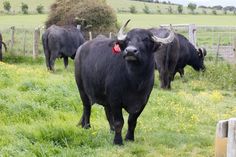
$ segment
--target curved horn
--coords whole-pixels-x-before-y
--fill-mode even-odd
[[[154,35],[153,34],[152,39],[156,42],[166,44],[170,43],[174,40],[175,36],[175,35],[172,25],[170,25],[170,31],[169,36],[165,38],[161,38]]]
[[[127,35],[127,34],[124,33],[124,31],[126,27],[130,21],[130,18],[120,29],[117,36],[118,40],[122,40],[120,41],[124,40],[125,40],[125,39]]]

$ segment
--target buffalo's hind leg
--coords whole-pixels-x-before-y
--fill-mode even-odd
[[[115,130],[114,127],[114,118],[112,114],[111,109],[109,105],[108,105],[104,107],[105,109],[106,116],[110,126],[110,131],[114,131]]]
[[[68,65],[68,57],[63,57],[64,61],[64,65],[66,69]]]
[[[129,114],[128,121],[128,129],[125,139],[127,141],[134,141],[134,133],[136,126],[138,117],[139,117],[143,109],[142,107],[141,111],[137,112],[138,113]]]
[[[85,91],[80,90],[80,96],[82,100],[83,104],[83,113],[80,121],[78,125],[80,125],[84,128],[86,129],[90,128],[90,120],[91,110],[91,106],[88,96],[83,92]]]

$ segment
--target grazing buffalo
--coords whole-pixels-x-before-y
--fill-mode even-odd
[[[5,43],[3,41],[1,33],[0,34],[0,61],[2,61],[2,45],[4,45],[5,51],[7,51],[7,47]]]
[[[60,27],[55,25],[51,25],[45,32],[42,36],[42,39],[43,45],[46,61],[46,65],[48,69],[54,71],[54,63],[57,57],[58,58],[64,58],[64,61],[65,69],[68,65],[68,57],[74,59],[76,52],[76,51],[80,45],[82,45],[85,41],[85,40],[80,30],[73,26],[66,26]]]
[[[197,71],[203,70],[202,71],[206,70],[205,69],[204,62],[204,57],[205,57],[207,53],[205,48],[198,48],[196,49],[194,45],[186,38],[182,35],[181,34],[177,34],[179,40],[180,46],[180,53],[178,61],[175,70],[175,74],[174,72],[173,79],[177,72],[179,72],[181,77],[184,75],[184,68],[186,65],[190,65],[194,69]]]
[[[95,103],[97,103],[104,106],[107,119],[110,125],[110,129],[115,131],[114,144],[121,145],[123,144],[122,135],[122,130],[124,122],[122,111],[122,107],[129,113],[128,124],[128,129],[125,140],[134,141],[134,132],[136,125],[137,119],[143,110],[147,102],[153,87],[154,81],[154,69],[155,63],[154,58],[154,54],[162,43],[168,43],[172,41],[174,37],[174,33],[170,32],[166,38],[160,38],[154,35],[148,29],[132,29],[125,35],[124,30],[129,21],[127,21],[125,25],[121,27],[121,28],[116,39],[100,38],[96,38],[83,44],[78,50],[75,59],[75,78],[83,104],[83,114],[79,123],[84,128],[90,128],[90,122],[91,106]]]
[[[161,84],[160,87],[164,89],[170,89],[171,87],[171,83],[175,70],[178,60],[179,56],[180,46],[179,40],[176,34],[174,39],[171,43],[161,46],[157,51],[154,56],[155,58],[156,67],[159,72],[160,84]],[[169,31],[168,30],[163,28],[159,29],[158,29],[153,28],[149,30],[154,34],[160,37],[166,37],[169,33]]]

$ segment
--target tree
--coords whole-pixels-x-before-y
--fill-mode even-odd
[[[150,12],[149,8],[145,3],[143,10],[144,13],[149,14],[150,14]]]
[[[107,35],[111,32],[116,32],[118,28],[117,19],[116,15],[113,9],[108,5],[106,3],[104,0],[68,0],[56,0],[56,2],[52,4],[49,15],[48,19],[45,24],[47,29],[51,25],[55,24],[60,26],[61,25],[81,25],[81,28],[84,32],[86,36],[88,31],[92,31],[94,35],[101,34],[101,33]],[[90,29],[84,29],[89,27],[90,25]]]
[[[28,5],[27,4],[22,2],[21,5],[21,9],[23,13],[24,14],[28,14]]]
[[[40,4],[41,5],[38,5],[36,9],[39,14],[42,14],[43,12],[44,6]]]
[[[207,11],[203,9],[202,11],[204,15],[205,14],[206,16],[207,12]]]
[[[193,14],[195,9],[196,9],[197,5],[193,3],[189,3],[188,6],[188,7],[191,11]]]
[[[5,9],[8,13],[10,11],[11,7],[11,5],[9,1],[4,1],[3,3],[4,11]]]
[[[173,12],[173,10],[171,6],[170,6],[167,8],[168,12],[168,13],[172,14]]]
[[[182,14],[183,12],[183,6],[182,5],[178,5],[178,8],[177,9],[179,14]]]
[[[132,5],[128,8],[130,9],[130,13],[134,14],[137,13],[136,7],[133,5]]]
[[[212,13],[213,15],[217,15],[217,14],[216,10],[213,10]]]

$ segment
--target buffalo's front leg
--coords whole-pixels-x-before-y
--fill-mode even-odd
[[[123,145],[122,134],[122,130],[124,122],[123,116],[122,113],[122,108],[120,107],[112,107],[112,112],[114,116],[114,123],[115,131],[115,135],[113,143],[117,145]]]
[[[129,114],[128,123],[128,130],[126,135],[125,140],[130,141],[134,141],[134,132],[136,127],[137,121],[137,119],[143,110],[143,109],[142,107],[141,111],[133,114]]]

